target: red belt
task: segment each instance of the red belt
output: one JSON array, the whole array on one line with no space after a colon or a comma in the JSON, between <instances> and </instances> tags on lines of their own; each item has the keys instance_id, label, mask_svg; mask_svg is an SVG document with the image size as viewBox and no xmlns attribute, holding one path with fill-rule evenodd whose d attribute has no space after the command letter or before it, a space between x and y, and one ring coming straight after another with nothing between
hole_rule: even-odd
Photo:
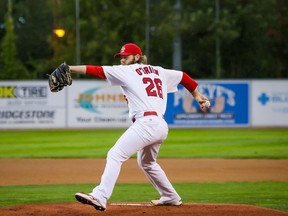
<instances>
[{"instance_id":1,"label":"red belt","mask_svg":"<svg viewBox=\"0 0 288 216\"><path fill-rule=\"evenodd\" d=\"M144 112L143 116L148 116L153 115L158 116L157 112L153 111L148 111Z\"/></svg>"},{"instance_id":2,"label":"red belt","mask_svg":"<svg viewBox=\"0 0 288 216\"><path fill-rule=\"evenodd\" d=\"M153 111L147 111L143 113L143 116L152 116L150 115L158 116L157 112ZM133 124L136 120L134 117L132 120Z\"/></svg>"}]
</instances>

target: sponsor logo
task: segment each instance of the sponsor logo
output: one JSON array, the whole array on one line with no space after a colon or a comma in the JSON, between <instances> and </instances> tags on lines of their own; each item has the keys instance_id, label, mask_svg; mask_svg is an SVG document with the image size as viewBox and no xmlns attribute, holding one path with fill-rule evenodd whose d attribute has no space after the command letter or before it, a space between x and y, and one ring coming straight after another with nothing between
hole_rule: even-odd
<instances>
[{"instance_id":1,"label":"sponsor logo","mask_svg":"<svg viewBox=\"0 0 288 216\"><path fill-rule=\"evenodd\" d=\"M14 91L16 88L16 86L0 86L0 98L16 98L16 94L15 96Z\"/></svg>"},{"instance_id":2,"label":"sponsor logo","mask_svg":"<svg viewBox=\"0 0 288 216\"><path fill-rule=\"evenodd\" d=\"M264 106L271 103L272 104L278 104L276 105L288 103L288 92L273 92L268 95L266 92L262 92L257 98L259 103Z\"/></svg>"},{"instance_id":3,"label":"sponsor logo","mask_svg":"<svg viewBox=\"0 0 288 216\"><path fill-rule=\"evenodd\" d=\"M210 122L209 123L210 125L225 124L235 124L237 111L236 101L237 91L233 90L237 87L233 86L230 89L229 86L215 84L200 84L198 87L199 92L200 92L211 101L211 105L208 111L204 113L200 108L197 102L190 92L183 88L178 90L178 92L174 93L174 101L173 106L177 107L178 111L173 111L173 118L174 124L182 124L186 125L192 124L196 125Z\"/></svg>"},{"instance_id":4,"label":"sponsor logo","mask_svg":"<svg viewBox=\"0 0 288 216\"><path fill-rule=\"evenodd\" d=\"M201 93L210 100L212 101L216 99L218 97L224 97L225 99L225 104L229 105L230 106L234 106L236 105L235 96L236 95L235 92L230 89L223 87L225 86L215 85L210 84L208 85L199 85L198 88ZM187 90L183 88L174 94L175 95L174 100L174 106L176 106L180 103L180 99L182 99L189 96L190 98L191 94L191 93L187 91Z\"/></svg>"},{"instance_id":5,"label":"sponsor logo","mask_svg":"<svg viewBox=\"0 0 288 216\"><path fill-rule=\"evenodd\" d=\"M6 110L4 111L0 111L0 120L15 119L27 120L28 119L36 119L40 120L47 119L54 119L55 113L55 111L53 110L27 110L25 111L21 110L17 110L9 111L11 110Z\"/></svg>"},{"instance_id":6,"label":"sponsor logo","mask_svg":"<svg viewBox=\"0 0 288 216\"><path fill-rule=\"evenodd\" d=\"M0 86L0 98L21 98L25 99L38 98L46 98L47 96L47 86Z\"/></svg>"},{"instance_id":7,"label":"sponsor logo","mask_svg":"<svg viewBox=\"0 0 288 216\"><path fill-rule=\"evenodd\" d=\"M216 113L222 113L225 111L225 107L235 107L236 105L236 98L235 100L236 93L232 90L223 86L210 84L204 85L203 84L198 86L199 91L206 97L210 100L211 104L211 106L209 110L209 112ZM194 113L201 112L199 106L196 101L193 97L190 92L183 88L174 94L174 106L178 106L182 101L182 107L185 113Z\"/></svg>"},{"instance_id":8,"label":"sponsor logo","mask_svg":"<svg viewBox=\"0 0 288 216\"><path fill-rule=\"evenodd\" d=\"M262 105L266 105L266 103L270 100L266 93L262 93L258 98L258 100Z\"/></svg>"},{"instance_id":9,"label":"sponsor logo","mask_svg":"<svg viewBox=\"0 0 288 216\"><path fill-rule=\"evenodd\" d=\"M103 88L99 87L97 88L93 88L89 89L78 95L78 96L75 101L75 107L79 107L84 109L90 112L101 114L107 114L109 113L110 115L127 114L128 112L127 104L123 94L111 89L112 88Z\"/></svg>"}]
</instances>

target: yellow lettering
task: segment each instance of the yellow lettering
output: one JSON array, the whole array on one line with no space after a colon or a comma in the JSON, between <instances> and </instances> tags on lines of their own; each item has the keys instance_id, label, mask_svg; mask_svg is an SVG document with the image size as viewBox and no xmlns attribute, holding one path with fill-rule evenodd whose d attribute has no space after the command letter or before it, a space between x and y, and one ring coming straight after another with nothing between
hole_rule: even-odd
<instances>
[{"instance_id":1,"label":"yellow lettering","mask_svg":"<svg viewBox=\"0 0 288 216\"><path fill-rule=\"evenodd\" d=\"M104 101L105 101L105 95L101 94L103 95L95 95L95 101L101 101L99 100Z\"/></svg>"},{"instance_id":2,"label":"yellow lettering","mask_svg":"<svg viewBox=\"0 0 288 216\"><path fill-rule=\"evenodd\" d=\"M15 91L13 90L17 87L13 87L9 86L10 87L0 87L0 97L5 98L16 98L16 97L13 92Z\"/></svg>"},{"instance_id":3,"label":"yellow lettering","mask_svg":"<svg viewBox=\"0 0 288 216\"><path fill-rule=\"evenodd\" d=\"M114 95L108 94L107 97L107 101L116 101L116 95Z\"/></svg>"}]
</instances>

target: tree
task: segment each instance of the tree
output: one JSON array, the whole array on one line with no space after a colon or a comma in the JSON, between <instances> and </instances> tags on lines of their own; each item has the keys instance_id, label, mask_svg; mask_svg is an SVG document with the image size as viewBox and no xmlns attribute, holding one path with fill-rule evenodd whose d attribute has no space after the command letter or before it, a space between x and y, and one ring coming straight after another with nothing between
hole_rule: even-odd
<instances>
[{"instance_id":1,"label":"tree","mask_svg":"<svg viewBox=\"0 0 288 216\"><path fill-rule=\"evenodd\" d=\"M47 0L14 0L15 3L13 16L15 20L15 32L17 35L18 40L16 42L18 53L19 58L24 65L29 71L30 75L35 77L42 78L47 78L46 74L50 72L55 66L51 65L52 49L49 44L48 39L49 36L53 36L52 10L47 6Z\"/></svg>"},{"instance_id":2,"label":"tree","mask_svg":"<svg viewBox=\"0 0 288 216\"><path fill-rule=\"evenodd\" d=\"M182 69L193 77L197 78L210 79L216 78L216 56L215 51L216 39L220 41L221 61L221 78L237 79L250 78L280 78L288 76L288 46L286 40L288 25L288 5L285 0L233 0L220 0L220 15L217 22L215 18L216 11L215 1L207 0L196 1L186 0L181 0L182 7L181 12L181 19L177 24L177 30L182 42ZM149 57L148 63L169 68L173 67L172 63L173 49L172 45L175 34L175 21L178 17L173 8L176 0L150 0L149 17L146 17L145 8L145 1L123 0L86 0L80 1L80 35L81 63L103 65L120 63L112 57L124 43L132 42L140 45L144 52L149 45ZM42 78L54 68L64 61L70 64L76 64L75 1L59 0L12 0L16 3L13 12L14 22L17 39L13 39L16 44L18 55L14 54L32 74ZM3 9L6 1L0 1L0 39L4 39L3 23L2 19ZM57 38L53 33L53 28L63 28L67 34L62 38ZM145 25L149 21L149 44L145 44Z\"/></svg>"},{"instance_id":3,"label":"tree","mask_svg":"<svg viewBox=\"0 0 288 216\"><path fill-rule=\"evenodd\" d=\"M6 32L2 41L1 46L1 51L0 55L1 59L1 69L0 78L4 79L8 79L29 78L26 70L25 68L17 58L16 39L14 32L14 25L12 15L12 4L11 0L9 0L8 3L8 8L7 12L5 16L5 26Z\"/></svg>"}]
</instances>

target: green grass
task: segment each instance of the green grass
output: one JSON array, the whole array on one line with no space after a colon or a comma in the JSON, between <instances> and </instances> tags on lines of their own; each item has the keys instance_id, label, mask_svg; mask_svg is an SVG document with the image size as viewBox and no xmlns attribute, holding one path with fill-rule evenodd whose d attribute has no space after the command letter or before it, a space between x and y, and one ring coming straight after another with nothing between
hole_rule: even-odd
<instances>
[{"instance_id":1,"label":"green grass","mask_svg":"<svg viewBox=\"0 0 288 216\"><path fill-rule=\"evenodd\" d=\"M282 191L288 191L288 184L284 182L259 182L255 183L243 182L228 182L226 183L180 183L174 184L175 188L181 196L184 202L203 203L218 203L241 204L246 204L260 206L284 211L288 211L288 194ZM0 201L0 207L8 206L18 204L48 203L71 202L75 202L74 193L81 191L90 192L94 186L86 184L84 185L48 185L26 186L18 186L0 187L1 200ZM149 184L117 184L113 194L109 202L149 202L150 200L159 196L152 186Z\"/></svg>"},{"instance_id":2,"label":"green grass","mask_svg":"<svg viewBox=\"0 0 288 216\"><path fill-rule=\"evenodd\" d=\"M0 157L5 158L90 158L92 157L101 158L105 157L108 151L121 135L125 131L117 130L43 130L29 130L25 131L0 131L0 138L1 142L0 147Z\"/></svg>"},{"instance_id":3,"label":"green grass","mask_svg":"<svg viewBox=\"0 0 288 216\"><path fill-rule=\"evenodd\" d=\"M197 130L189 129L187 130L171 130L167 141L167 145L163 145L164 151L160 152L160 156L167 157L173 157L177 151L177 155L181 157L210 158L284 158L288 158L288 129L199 129Z\"/></svg>"},{"instance_id":4,"label":"green grass","mask_svg":"<svg viewBox=\"0 0 288 216\"><path fill-rule=\"evenodd\" d=\"M235 129L171 129L168 138L163 144L160 151L159 157L166 158L257 158L269 158L273 159L288 158L288 129ZM105 158L108 151L114 144L124 131L120 129L118 130L38 130L16 131L0 131L0 158Z\"/></svg>"},{"instance_id":5,"label":"green grass","mask_svg":"<svg viewBox=\"0 0 288 216\"><path fill-rule=\"evenodd\" d=\"M163 144L160 151L159 157L166 158L247 158L288 159L288 129L255 129L247 128L239 129L235 128L227 129L198 129L171 129L168 138ZM14 130L0 131L0 158L105 158L108 151L114 144L124 131L123 129L115 130L78 130ZM237 203L254 205L288 211L288 206L287 202L288 198L288 182L225 182L223 183L180 183L174 184L176 189L182 197L184 202L205 203ZM0 207L18 204L33 203L43 203L74 202L74 193L80 191L84 191L88 192L95 186L91 185L38 185L36 186L0 186ZM157 193L150 184L117 184L109 202L129 202L133 201L138 202L146 202L153 198L159 197Z\"/></svg>"}]
</instances>

